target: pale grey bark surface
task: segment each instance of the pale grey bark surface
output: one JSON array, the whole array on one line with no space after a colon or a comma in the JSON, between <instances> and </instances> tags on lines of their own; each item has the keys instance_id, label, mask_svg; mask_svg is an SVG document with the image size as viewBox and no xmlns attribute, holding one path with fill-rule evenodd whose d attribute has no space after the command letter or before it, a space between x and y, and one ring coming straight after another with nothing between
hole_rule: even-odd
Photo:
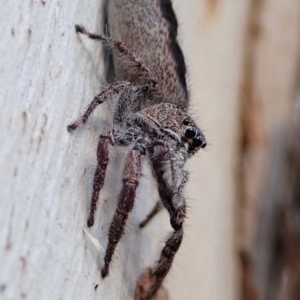
<instances>
[{"instance_id":1,"label":"pale grey bark surface","mask_svg":"<svg viewBox=\"0 0 300 300\"><path fill-rule=\"evenodd\" d=\"M138 224L150 210L158 198L156 187L147 163L142 164L144 176L140 185L134 209L129 219L125 236L118 246L112 263L109 277L102 281L99 270L103 257L83 232L86 222L96 158L95 154L99 133L109 126L111 117L105 105L97 110L86 125L73 134L67 133L66 126L76 119L99 90L102 76L101 44L82 38L78 38L74 31L74 23L83 24L91 30L101 32L101 1L24 1L16 1L0 3L0 26L2 34L0 49L0 155L1 162L0 175L0 218L1 222L0 239L0 298L5 300L22 299L112 299L132 299L136 278L157 260L167 235L171 230L167 212L162 212L142 231L138 229ZM188 64L192 98L191 110L206 134L209 144L206 150L192 159L188 166L192 172L187 194L189 206L185 238L166 282L172 300L187 299L232 300L237 299L239 285L235 239L235 178L239 116L238 95L242 62L244 23L249 1L208 1L199 3L191 0L182 2L178 0L174 4L180 23L180 37ZM107 232L122 182L123 154L113 150L105 186L101 194L94 227L90 231L105 249L107 239Z\"/></svg>"}]
</instances>

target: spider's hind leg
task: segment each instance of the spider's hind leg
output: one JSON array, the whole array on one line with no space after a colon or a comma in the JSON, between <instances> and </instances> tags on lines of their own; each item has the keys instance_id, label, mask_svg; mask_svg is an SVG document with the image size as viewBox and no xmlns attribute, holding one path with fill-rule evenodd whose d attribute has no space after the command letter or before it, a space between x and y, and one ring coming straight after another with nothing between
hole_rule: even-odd
<instances>
[{"instance_id":1,"label":"spider's hind leg","mask_svg":"<svg viewBox=\"0 0 300 300\"><path fill-rule=\"evenodd\" d=\"M99 40L106 44L117 48L120 52L120 53L124 54L133 65L137 71L144 75L146 81L154 87L157 85L157 77L144 61L132 50L123 42L116 39L111 38L104 35L96 34L92 33L87 30L81 25L75 25L75 29L77 33L81 33L88 36L88 37L92 39Z\"/></svg>"}]
</instances>

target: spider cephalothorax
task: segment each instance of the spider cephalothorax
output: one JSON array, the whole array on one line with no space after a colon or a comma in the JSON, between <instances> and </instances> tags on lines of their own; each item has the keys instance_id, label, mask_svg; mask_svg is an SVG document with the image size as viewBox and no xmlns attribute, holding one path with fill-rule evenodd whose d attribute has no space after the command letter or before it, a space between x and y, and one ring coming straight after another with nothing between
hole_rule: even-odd
<instances>
[{"instance_id":1,"label":"spider cephalothorax","mask_svg":"<svg viewBox=\"0 0 300 300\"><path fill-rule=\"evenodd\" d=\"M175 141L173 142L185 146L190 158L190 156L196 153L202 146L203 149L206 145L205 138L201 131L190 116L189 116L184 108L168 103L160 103L162 104L153 105L146 108L137 113L134 119L136 125L142 128L143 132L157 140L163 140L166 136Z\"/></svg>"},{"instance_id":2,"label":"spider cephalothorax","mask_svg":"<svg viewBox=\"0 0 300 300\"><path fill-rule=\"evenodd\" d=\"M109 230L108 244L104 260L104 266L101 273L104 278L108 275L110 263L116 247L123 234L128 216L133 207L136 193L136 189L140 180L142 159L143 155L151 161L153 173L157 180L159 193L161 201L170 214L170 221L174 231L169 238L153 271L151 277L152 286L143 293L145 294L137 299L151 299L156 292L171 266L174 257L181 243L183 235L182 227L186 212L186 205L183 190L184 186L188 179L188 172L183 169L187 159L206 146L204 135L183 107L168 102L164 98L159 99L157 95L162 95L160 84L148 65L123 43L100 35L91 34L82 27L77 25L75 31L83 33L94 39L100 39L105 43L116 47L128 60L137 74L137 78L143 78L142 82L116 81L95 97L84 114L74 123L68 126L69 131L75 130L86 121L97 105L110 100L114 96L118 96L113 115L113 129L101 134L98 146L97 155L98 164L95 173L88 226L92 226L94 222L94 215L100 191L103 185L107 166L109 162L109 146L132 146L126 158L123 175L123 186L119 196L118 205ZM143 228L149 220L159 211L159 204L157 204L146 220L139 225Z\"/></svg>"}]
</instances>

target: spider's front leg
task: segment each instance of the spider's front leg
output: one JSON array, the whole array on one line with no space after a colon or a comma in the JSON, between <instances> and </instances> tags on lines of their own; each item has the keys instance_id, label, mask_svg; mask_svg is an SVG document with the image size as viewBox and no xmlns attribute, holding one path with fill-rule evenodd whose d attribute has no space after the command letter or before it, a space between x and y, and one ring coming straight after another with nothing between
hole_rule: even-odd
<instances>
[{"instance_id":1,"label":"spider's front leg","mask_svg":"<svg viewBox=\"0 0 300 300\"><path fill-rule=\"evenodd\" d=\"M119 196L118 205L116 210L111 224L109 230L108 240L108 244L104 260L104 266L101 273L103 278L108 275L109 267L110 263L116 247L122 236L124 232L125 227L128 216L131 211L133 207L134 201L136 194L136 189L139 183L141 175L141 156L146 154L146 148L139 142L137 142L131 151L127 155L124 169L123 174L123 186Z\"/></svg>"},{"instance_id":2,"label":"spider's front leg","mask_svg":"<svg viewBox=\"0 0 300 300\"><path fill-rule=\"evenodd\" d=\"M173 154L171 149L169 149L167 145L160 141L154 148L153 154L151 158L153 164L153 168L157 178L159 194L163 203L170 215L170 221L174 231L167 241L154 270L150 272L150 288L143 286L138 282L136 290L135 300L150 300L156 293L171 267L174 258L181 244L183 237L183 224L186 214L186 203L182 193L185 184L188 178L188 173L182 169L186 158L178 152L177 156ZM140 277L142 278L148 274L144 274Z\"/></svg>"},{"instance_id":3,"label":"spider's front leg","mask_svg":"<svg viewBox=\"0 0 300 300\"><path fill-rule=\"evenodd\" d=\"M177 229L176 228L167 241L162 251L159 259L154 270L149 269L142 275L137 283L135 295L135 300L150 300L157 292L170 269L174 258L177 252L180 247L183 237L183 228L182 228L185 216L186 207L184 206L180 207L176 213L176 222L175 222ZM149 279L145 282L144 278L148 278Z\"/></svg>"}]
</instances>

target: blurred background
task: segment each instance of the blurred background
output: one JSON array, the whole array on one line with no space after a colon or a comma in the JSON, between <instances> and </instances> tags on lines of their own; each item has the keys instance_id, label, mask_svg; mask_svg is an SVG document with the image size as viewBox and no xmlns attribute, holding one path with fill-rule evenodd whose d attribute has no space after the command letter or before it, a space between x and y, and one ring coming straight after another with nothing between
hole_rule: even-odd
<instances>
[{"instance_id":1,"label":"blurred background","mask_svg":"<svg viewBox=\"0 0 300 300\"><path fill-rule=\"evenodd\" d=\"M174 287L179 295L176 299L241 299L245 300L264 299L300 299L300 67L300 2L295 0L256 0L242 1L208 0L204 1L175 2L181 24L181 35L190 72L192 99L192 109L196 111L210 144L206 152L192 165L197 167L197 179L192 177L191 189L193 193L190 211L184 255L178 259L180 265L185 266L191 254L190 266L197 266L198 273L191 276L184 272L180 280L182 285ZM183 286L201 290L198 297L188 295ZM193 286L191 278L197 278ZM203 261L197 265L196 258ZM201 241L198 245L195 240Z\"/></svg>"},{"instance_id":2,"label":"blurred background","mask_svg":"<svg viewBox=\"0 0 300 300\"><path fill-rule=\"evenodd\" d=\"M190 111L207 137L208 147L190 160L187 167L192 172L186 193L189 207L184 240L165 283L170 300L300 300L300 0L174 0L173 5L179 21L179 39L186 59L191 97ZM85 227L96 160L95 155L99 133L110 126L111 118L105 105L94 114L84 128L70 136L65 127L79 116L103 84L102 44L76 37L73 24L83 24L92 31L102 32L102 0L80 1L17 0L0 3L0 27L2 34L0 49L0 179L1 186L0 193L0 299L8 300L23 299L103 299L107 300L132 299L137 277L156 261L170 230L168 213L162 211L143 231L139 230L138 225L150 211L158 197L149 166L146 162L134 209L129 219L125 237L118 246L109 277L102 281L99 271L103 258L81 229ZM107 233L121 185L124 154L117 152L112 154L111 165L100 199L95 226L89 230L105 249L107 241Z\"/></svg>"}]
</instances>

